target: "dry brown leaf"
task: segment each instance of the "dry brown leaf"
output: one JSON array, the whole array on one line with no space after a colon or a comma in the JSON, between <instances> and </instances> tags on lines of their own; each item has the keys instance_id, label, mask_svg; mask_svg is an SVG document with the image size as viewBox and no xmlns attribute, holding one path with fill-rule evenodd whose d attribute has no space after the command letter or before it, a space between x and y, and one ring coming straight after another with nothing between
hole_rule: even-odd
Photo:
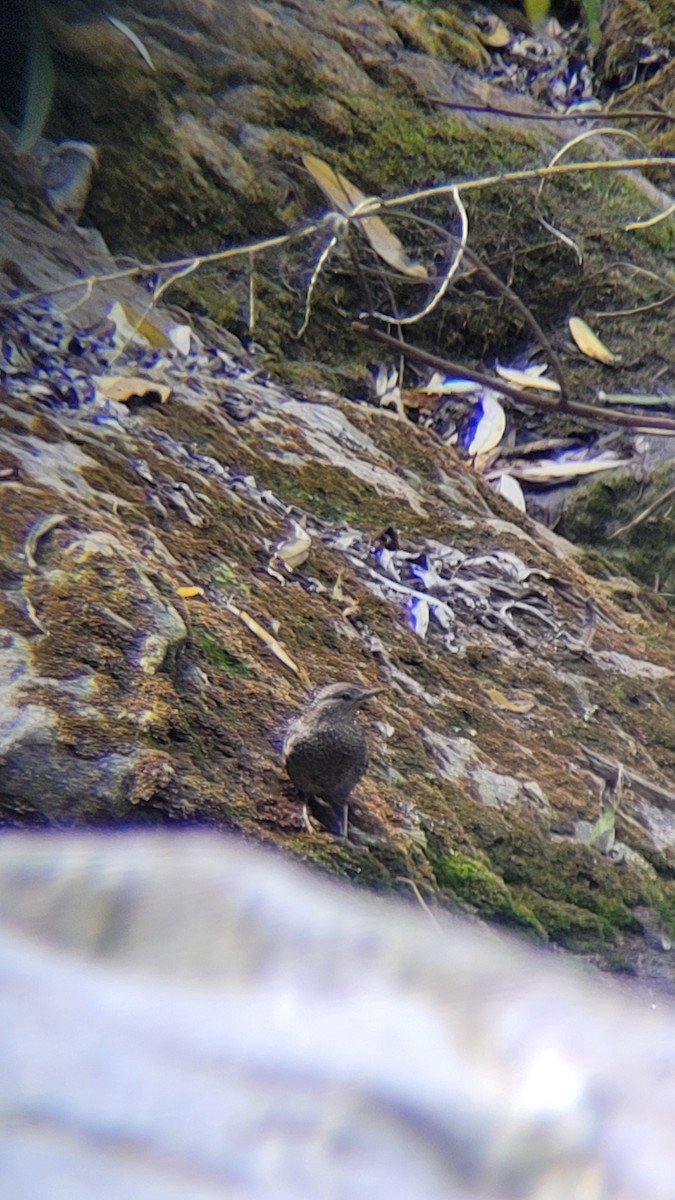
<instances>
[{"instance_id":1,"label":"dry brown leaf","mask_svg":"<svg viewBox=\"0 0 675 1200\"><path fill-rule=\"evenodd\" d=\"M140 398L156 394L162 403L166 402L171 392L171 388L155 381L138 377L118 375L110 376L95 376L94 381L97 390L107 399L121 403L125 403L134 398Z\"/></svg>"},{"instance_id":2,"label":"dry brown leaf","mask_svg":"<svg viewBox=\"0 0 675 1200\"><path fill-rule=\"evenodd\" d=\"M376 253L392 267L410 277L426 281L429 277L425 266L409 258L401 242L378 216L370 216L360 220L359 225ZM332 205L342 213L349 215L360 205L368 199L360 189L318 157L310 154L304 154L303 163L318 186Z\"/></svg>"},{"instance_id":3,"label":"dry brown leaf","mask_svg":"<svg viewBox=\"0 0 675 1200\"><path fill-rule=\"evenodd\" d=\"M569 329L574 342L584 355L607 365L618 363L621 358L609 350L582 319L577 317L572 317L569 321Z\"/></svg>"}]
</instances>

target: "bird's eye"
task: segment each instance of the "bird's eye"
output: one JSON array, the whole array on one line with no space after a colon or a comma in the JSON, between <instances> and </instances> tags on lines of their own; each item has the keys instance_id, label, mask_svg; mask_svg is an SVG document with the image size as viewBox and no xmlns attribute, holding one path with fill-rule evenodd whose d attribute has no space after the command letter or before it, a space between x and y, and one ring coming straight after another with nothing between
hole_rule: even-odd
<instances>
[{"instance_id":1,"label":"bird's eye","mask_svg":"<svg viewBox=\"0 0 675 1200\"><path fill-rule=\"evenodd\" d=\"M350 691L342 692L341 699L346 701L350 701L354 698L354 694Z\"/></svg>"}]
</instances>

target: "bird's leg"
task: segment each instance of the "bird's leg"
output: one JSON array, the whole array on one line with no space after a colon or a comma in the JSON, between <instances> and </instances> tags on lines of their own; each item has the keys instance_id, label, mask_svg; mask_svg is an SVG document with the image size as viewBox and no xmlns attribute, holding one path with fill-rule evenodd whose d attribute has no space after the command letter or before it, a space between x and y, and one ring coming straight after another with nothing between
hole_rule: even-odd
<instances>
[{"instance_id":1,"label":"bird's leg","mask_svg":"<svg viewBox=\"0 0 675 1200\"><path fill-rule=\"evenodd\" d=\"M314 831L309 817L307 803L303 801L302 805L301 814L302 823L308 833L313 833Z\"/></svg>"},{"instance_id":2,"label":"bird's leg","mask_svg":"<svg viewBox=\"0 0 675 1200\"><path fill-rule=\"evenodd\" d=\"M342 822L342 837L346 842L348 838L349 812L349 807L348 803L344 803L343 807Z\"/></svg>"}]
</instances>

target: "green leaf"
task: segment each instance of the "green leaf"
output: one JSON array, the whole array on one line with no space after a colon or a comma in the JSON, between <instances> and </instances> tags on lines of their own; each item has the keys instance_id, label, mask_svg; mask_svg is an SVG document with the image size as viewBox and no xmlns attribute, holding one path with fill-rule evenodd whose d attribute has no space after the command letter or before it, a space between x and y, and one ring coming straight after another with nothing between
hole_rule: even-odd
<instances>
[{"instance_id":1,"label":"green leaf","mask_svg":"<svg viewBox=\"0 0 675 1200\"><path fill-rule=\"evenodd\" d=\"M15 24L19 32L15 52L20 58L24 45L26 50L23 85L23 108L19 126L15 125L0 114L2 126L9 135L18 151L23 152L30 150L44 129L52 104L54 89L54 67L47 33L41 11L36 0L23 0L15 17Z\"/></svg>"},{"instance_id":2,"label":"green leaf","mask_svg":"<svg viewBox=\"0 0 675 1200\"><path fill-rule=\"evenodd\" d=\"M525 12L532 25L535 26L548 15L550 7L550 0L525 0Z\"/></svg>"}]
</instances>

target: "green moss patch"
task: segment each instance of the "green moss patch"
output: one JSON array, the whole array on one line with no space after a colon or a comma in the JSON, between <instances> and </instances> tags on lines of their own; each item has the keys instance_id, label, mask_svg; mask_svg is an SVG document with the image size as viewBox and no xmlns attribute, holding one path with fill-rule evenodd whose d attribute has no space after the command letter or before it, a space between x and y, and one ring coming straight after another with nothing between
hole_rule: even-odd
<instances>
[{"instance_id":1,"label":"green moss patch","mask_svg":"<svg viewBox=\"0 0 675 1200\"><path fill-rule=\"evenodd\" d=\"M247 663L231 651L222 643L207 632L196 629L193 634L194 641L206 659L228 674L248 678L256 677L256 671Z\"/></svg>"},{"instance_id":2,"label":"green moss patch","mask_svg":"<svg viewBox=\"0 0 675 1200\"><path fill-rule=\"evenodd\" d=\"M521 927L543 939L547 937L546 929L530 907L515 899L502 879L481 862L461 854L454 854L434 862L434 866L437 882L443 892L449 893L461 902L469 905L476 910L506 923Z\"/></svg>"}]
</instances>

